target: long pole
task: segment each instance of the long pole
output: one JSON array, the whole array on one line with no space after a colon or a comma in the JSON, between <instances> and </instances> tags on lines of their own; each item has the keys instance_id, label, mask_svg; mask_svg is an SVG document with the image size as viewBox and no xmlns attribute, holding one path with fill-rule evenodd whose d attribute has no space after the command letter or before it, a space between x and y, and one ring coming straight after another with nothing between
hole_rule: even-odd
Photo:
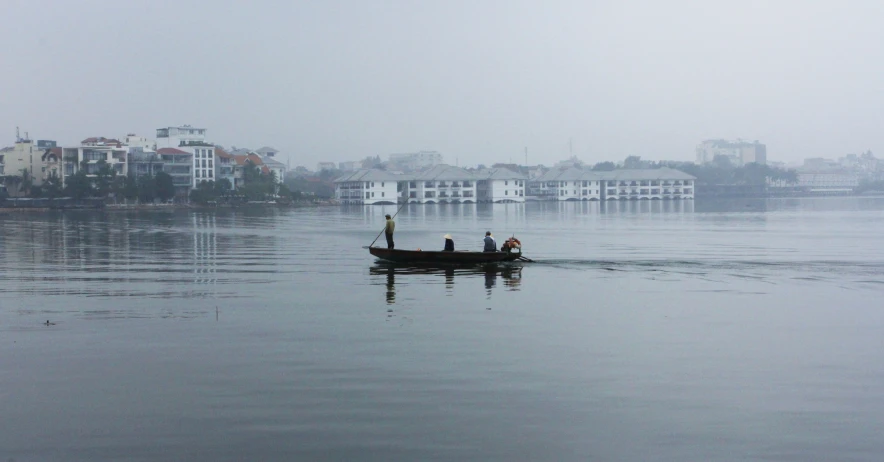
<instances>
[{"instance_id":1,"label":"long pole","mask_svg":"<svg viewBox=\"0 0 884 462\"><path fill-rule=\"evenodd\" d=\"M403 203L392 217L391 219L395 218L402 209L408 202L408 198L406 196L406 199L404 203ZM385 226L378 235L372 242L369 247L369 248L373 246L374 244L384 232L386 228L386 223Z\"/></svg>"}]
</instances>

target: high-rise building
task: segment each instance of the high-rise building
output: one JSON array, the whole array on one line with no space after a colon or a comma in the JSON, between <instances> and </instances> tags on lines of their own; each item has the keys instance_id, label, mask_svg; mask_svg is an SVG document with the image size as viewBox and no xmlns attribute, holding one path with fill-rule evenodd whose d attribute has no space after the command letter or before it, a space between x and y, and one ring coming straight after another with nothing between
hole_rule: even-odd
<instances>
[{"instance_id":1,"label":"high-rise building","mask_svg":"<svg viewBox=\"0 0 884 462\"><path fill-rule=\"evenodd\" d=\"M714 140L706 140L696 147L696 159L697 164L705 164L713 162L716 157L724 157L728 159L733 166L740 166L750 163L767 164L766 146L760 143L756 140L752 142L741 140L730 140L716 139Z\"/></svg>"}]
</instances>

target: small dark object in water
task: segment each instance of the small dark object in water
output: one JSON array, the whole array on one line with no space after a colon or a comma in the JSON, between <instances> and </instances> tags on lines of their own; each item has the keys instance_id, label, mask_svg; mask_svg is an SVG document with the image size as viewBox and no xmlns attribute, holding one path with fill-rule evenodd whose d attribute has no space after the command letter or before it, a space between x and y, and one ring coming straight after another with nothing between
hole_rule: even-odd
<instances>
[{"instance_id":1,"label":"small dark object in water","mask_svg":"<svg viewBox=\"0 0 884 462\"><path fill-rule=\"evenodd\" d=\"M55 325L57 324L55 323L53 323L48 320L47 320L44 325L48 326Z\"/></svg>"}]
</instances>

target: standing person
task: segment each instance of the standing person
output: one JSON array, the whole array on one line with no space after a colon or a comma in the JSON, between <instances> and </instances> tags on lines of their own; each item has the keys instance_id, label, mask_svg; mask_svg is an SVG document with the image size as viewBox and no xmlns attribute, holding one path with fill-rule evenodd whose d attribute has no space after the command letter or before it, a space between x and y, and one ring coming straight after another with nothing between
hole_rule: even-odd
<instances>
[{"instance_id":1,"label":"standing person","mask_svg":"<svg viewBox=\"0 0 884 462\"><path fill-rule=\"evenodd\" d=\"M443 251L454 251L454 243L451 234L445 234L447 235L443 236L445 240L444 247Z\"/></svg>"},{"instance_id":2,"label":"standing person","mask_svg":"<svg viewBox=\"0 0 884 462\"><path fill-rule=\"evenodd\" d=\"M497 250L496 241L492 236L490 231L487 231L484 240L484 247L483 252L496 252Z\"/></svg>"},{"instance_id":3,"label":"standing person","mask_svg":"<svg viewBox=\"0 0 884 462\"><path fill-rule=\"evenodd\" d=\"M394 249L394 245L393 236L395 227L395 223L389 214L385 214L386 222L384 230L385 235L387 243L387 249Z\"/></svg>"}]
</instances>

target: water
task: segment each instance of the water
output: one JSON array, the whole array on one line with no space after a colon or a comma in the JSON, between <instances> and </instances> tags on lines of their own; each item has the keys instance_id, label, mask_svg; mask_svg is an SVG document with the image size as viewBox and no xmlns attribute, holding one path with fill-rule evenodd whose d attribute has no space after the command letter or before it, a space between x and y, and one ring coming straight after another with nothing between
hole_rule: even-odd
<instances>
[{"instance_id":1,"label":"water","mask_svg":"<svg viewBox=\"0 0 884 462\"><path fill-rule=\"evenodd\" d=\"M376 262L361 247L370 243L395 207L152 213L96 212L4 215L0 223L0 461L182 460L880 460L884 454L884 313L880 302L884 287L884 198L839 198L703 203L580 203L477 206L412 206L397 216L397 247L442 249L444 233L452 233L458 249L479 249L486 228L501 238L514 232L537 263L486 270L390 267Z\"/></svg>"}]
</instances>

